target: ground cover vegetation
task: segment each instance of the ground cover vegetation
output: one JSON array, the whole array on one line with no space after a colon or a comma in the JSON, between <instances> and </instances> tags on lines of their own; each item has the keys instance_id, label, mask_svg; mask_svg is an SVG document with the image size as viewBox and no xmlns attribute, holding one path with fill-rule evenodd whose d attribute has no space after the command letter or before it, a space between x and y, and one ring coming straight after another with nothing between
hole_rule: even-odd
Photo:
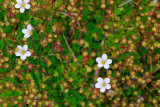
<instances>
[{"instance_id":1,"label":"ground cover vegetation","mask_svg":"<svg viewBox=\"0 0 160 107\"><path fill-rule=\"evenodd\" d=\"M124 106L125 107L152 107L150 106L158 107L160 104L160 52L160 2L156 0L73 0L0 0L0 106L3 107L111 107L109 106L118 107Z\"/></svg>"}]
</instances>

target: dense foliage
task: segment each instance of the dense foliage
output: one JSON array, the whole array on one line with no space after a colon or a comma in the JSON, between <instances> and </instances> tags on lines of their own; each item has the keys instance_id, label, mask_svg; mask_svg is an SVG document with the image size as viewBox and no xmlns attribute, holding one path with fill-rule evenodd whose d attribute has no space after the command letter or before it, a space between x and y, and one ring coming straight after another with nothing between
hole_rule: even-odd
<instances>
[{"instance_id":1,"label":"dense foliage","mask_svg":"<svg viewBox=\"0 0 160 107\"><path fill-rule=\"evenodd\" d=\"M0 106L3 107L32 107L34 106L39 107L43 106L48 107L85 107L126 106L132 107L137 106L153 106L158 107L160 104L160 48L160 3L150 0L78 0L29 0L30 7L24 11L14 7L20 0L0 0ZM106 90L103 94L98 87L97 89L95 86L98 77L104 78L110 78L111 90ZM108 69L98 67L97 65L96 58L106 54L112 61ZM15 53L18 45L22 46L26 45L28 46L28 50L31 54L24 61L20 55L20 57L16 56L20 53ZM29 36L24 37L25 31L21 31L27 28L29 24L32 28L32 32L28 32Z\"/></svg>"}]
</instances>

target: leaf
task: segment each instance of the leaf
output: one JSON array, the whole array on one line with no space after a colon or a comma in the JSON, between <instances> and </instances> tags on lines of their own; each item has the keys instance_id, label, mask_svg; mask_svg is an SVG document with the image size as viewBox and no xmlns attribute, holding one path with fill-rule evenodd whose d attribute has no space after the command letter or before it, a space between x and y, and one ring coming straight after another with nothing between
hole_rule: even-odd
<instances>
[{"instance_id":1,"label":"leaf","mask_svg":"<svg viewBox=\"0 0 160 107\"><path fill-rule=\"evenodd\" d=\"M96 32L94 32L93 34L92 32L92 36L94 39L98 39Z\"/></svg>"},{"instance_id":2,"label":"leaf","mask_svg":"<svg viewBox=\"0 0 160 107\"><path fill-rule=\"evenodd\" d=\"M3 49L4 45L4 42L1 38L0 43L0 49Z\"/></svg>"},{"instance_id":3,"label":"leaf","mask_svg":"<svg viewBox=\"0 0 160 107\"><path fill-rule=\"evenodd\" d=\"M85 49L87 47L89 47L89 43L85 41L85 46L84 44Z\"/></svg>"},{"instance_id":4,"label":"leaf","mask_svg":"<svg viewBox=\"0 0 160 107\"><path fill-rule=\"evenodd\" d=\"M47 80L49 80L47 79L51 77L52 76L48 76L46 77L42 77L43 81L45 82Z\"/></svg>"},{"instance_id":5,"label":"leaf","mask_svg":"<svg viewBox=\"0 0 160 107\"><path fill-rule=\"evenodd\" d=\"M25 77L25 79L30 80L28 79L32 79L32 77L30 73L27 73Z\"/></svg>"},{"instance_id":6,"label":"leaf","mask_svg":"<svg viewBox=\"0 0 160 107\"><path fill-rule=\"evenodd\" d=\"M8 38L4 38L7 44L11 47L13 46L13 44Z\"/></svg>"},{"instance_id":7,"label":"leaf","mask_svg":"<svg viewBox=\"0 0 160 107\"><path fill-rule=\"evenodd\" d=\"M100 9L99 12L98 10L94 16L95 19L97 23L101 23L101 21L102 11Z\"/></svg>"},{"instance_id":8,"label":"leaf","mask_svg":"<svg viewBox=\"0 0 160 107\"><path fill-rule=\"evenodd\" d=\"M92 70L92 68L86 65L85 66L87 70L87 72L91 72Z\"/></svg>"},{"instance_id":9,"label":"leaf","mask_svg":"<svg viewBox=\"0 0 160 107\"><path fill-rule=\"evenodd\" d=\"M120 12L119 8L115 8L115 12L117 16L118 15L121 14L121 10Z\"/></svg>"},{"instance_id":10,"label":"leaf","mask_svg":"<svg viewBox=\"0 0 160 107\"><path fill-rule=\"evenodd\" d=\"M45 60L47 61L47 65L48 67L53 63L48 59L49 58L45 56Z\"/></svg>"},{"instance_id":11,"label":"leaf","mask_svg":"<svg viewBox=\"0 0 160 107\"><path fill-rule=\"evenodd\" d=\"M18 74L17 73L17 77L21 80L23 80L24 79L22 75Z\"/></svg>"}]
</instances>

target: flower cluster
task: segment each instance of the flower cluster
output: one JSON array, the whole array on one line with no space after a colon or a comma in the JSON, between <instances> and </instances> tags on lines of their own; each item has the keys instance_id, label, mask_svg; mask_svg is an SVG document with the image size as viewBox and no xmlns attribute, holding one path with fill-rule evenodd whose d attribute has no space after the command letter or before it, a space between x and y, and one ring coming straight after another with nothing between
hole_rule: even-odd
<instances>
[{"instance_id":1,"label":"flower cluster","mask_svg":"<svg viewBox=\"0 0 160 107\"><path fill-rule=\"evenodd\" d=\"M111 85L107 83L111 82L110 81L110 79L109 78L105 78L103 81L103 78L99 77L97 79L98 84L97 82L95 85L96 88L100 88L101 93L102 92L105 92L105 89L111 89ZM113 63L112 62L112 60L111 59L107 59L107 54L103 54L101 59L100 57L96 58L96 62L99 64L97 65L99 68L104 67L105 69L109 69L109 64Z\"/></svg>"},{"instance_id":2,"label":"flower cluster","mask_svg":"<svg viewBox=\"0 0 160 107\"><path fill-rule=\"evenodd\" d=\"M18 45L15 51L15 55L18 56L20 56L21 60L25 60L27 56L28 57L31 56L31 52L27 51L28 50L28 46L26 45L23 46L23 47L19 45ZM16 0L18 4L15 5L15 8L20 8L20 12L23 13L24 13L26 7L27 10L28 9L30 8L30 4L26 4L30 1L28 0L22 0L24 1L20 0ZM24 37L27 38L28 38L33 34L31 25L29 23L27 26L27 29L23 29L22 32L24 33Z\"/></svg>"}]
</instances>

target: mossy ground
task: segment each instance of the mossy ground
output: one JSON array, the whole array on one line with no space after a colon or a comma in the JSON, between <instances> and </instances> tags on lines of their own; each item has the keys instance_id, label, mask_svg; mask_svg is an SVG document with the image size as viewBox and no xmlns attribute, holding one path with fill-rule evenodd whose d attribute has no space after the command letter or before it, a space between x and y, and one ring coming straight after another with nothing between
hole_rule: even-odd
<instances>
[{"instance_id":1,"label":"mossy ground","mask_svg":"<svg viewBox=\"0 0 160 107\"><path fill-rule=\"evenodd\" d=\"M88 107L123 106L127 106L132 107L136 106L143 107L158 106L160 103L160 59L160 45L159 41L160 35L160 2L153 4L152 0L134 0L129 2L120 0L30 0L31 9L26 9L24 13L20 13L20 10L15 8L16 0L0 0L0 106L5 107L20 107L18 106L27 107L37 106L40 107ZM107 90L102 94L99 89L94 87L98 77L107 78L111 78L111 91ZM23 61L15 55L15 50L18 45L28 45L28 50L32 55ZM109 69L101 68L97 68L96 58L102 56L103 54L107 54L109 59L113 59ZM33 33L29 38L25 39L21 29L26 29L26 28L29 23L33 29Z\"/></svg>"}]
</instances>

